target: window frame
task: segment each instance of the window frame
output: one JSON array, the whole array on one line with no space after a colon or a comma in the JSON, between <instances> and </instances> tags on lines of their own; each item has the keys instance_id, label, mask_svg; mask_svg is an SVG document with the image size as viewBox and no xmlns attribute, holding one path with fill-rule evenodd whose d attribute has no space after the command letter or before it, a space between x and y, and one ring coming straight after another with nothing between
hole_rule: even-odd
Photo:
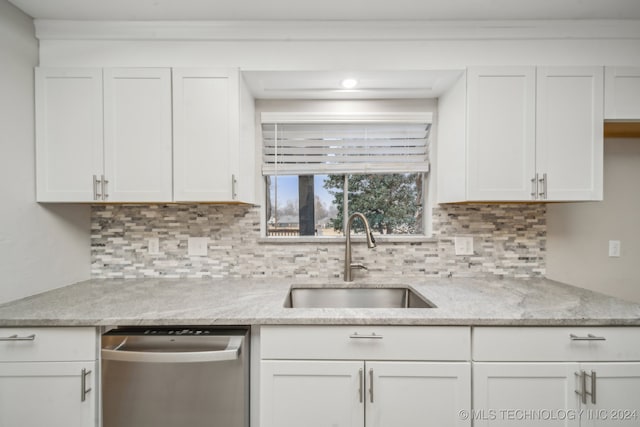
<instances>
[{"instance_id":1,"label":"window frame","mask_svg":"<svg viewBox=\"0 0 640 427\"><path fill-rule=\"evenodd\" d=\"M260 190L262 202L260 206L260 234L259 243L344 243L345 236L267 236L266 211L267 192L266 177L262 171L263 159L262 124L267 123L383 123L387 122L404 123L431 123L431 129L429 137L430 145L429 168L424 174L423 181L423 234L409 235L396 234L376 236L377 240L381 242L425 242L434 241L432 226L432 215L433 195L435 188L433 184L434 134L436 124L433 119L434 113L430 112L382 113L377 112L373 113L315 112L262 112L259 122L259 160L257 170L260 180ZM352 240L357 241L364 240L364 236L357 236L353 235ZM404 171L400 170L394 173L417 173L409 170Z\"/></svg>"}]
</instances>

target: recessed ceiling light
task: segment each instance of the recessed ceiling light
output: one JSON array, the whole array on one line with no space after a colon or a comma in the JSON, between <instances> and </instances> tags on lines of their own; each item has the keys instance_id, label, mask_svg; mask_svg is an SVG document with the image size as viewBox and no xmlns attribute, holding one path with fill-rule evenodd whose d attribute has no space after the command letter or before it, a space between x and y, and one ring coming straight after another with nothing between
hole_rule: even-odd
<instances>
[{"instance_id":1,"label":"recessed ceiling light","mask_svg":"<svg viewBox=\"0 0 640 427\"><path fill-rule=\"evenodd\" d=\"M358 84L358 80L352 78L348 78L341 81L341 86L346 89L353 89Z\"/></svg>"}]
</instances>

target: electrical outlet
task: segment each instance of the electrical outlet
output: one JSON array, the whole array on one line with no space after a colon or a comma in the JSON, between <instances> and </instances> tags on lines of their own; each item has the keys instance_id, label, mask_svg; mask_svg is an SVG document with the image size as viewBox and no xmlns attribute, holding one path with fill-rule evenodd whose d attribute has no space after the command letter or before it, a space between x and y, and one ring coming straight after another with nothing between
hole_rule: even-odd
<instances>
[{"instance_id":1,"label":"electrical outlet","mask_svg":"<svg viewBox=\"0 0 640 427\"><path fill-rule=\"evenodd\" d=\"M149 238L148 241L148 253L152 255L155 255L160 254L159 240L160 239L156 237L154 238Z\"/></svg>"},{"instance_id":2,"label":"electrical outlet","mask_svg":"<svg viewBox=\"0 0 640 427\"><path fill-rule=\"evenodd\" d=\"M474 253L473 237L454 237L455 255L473 255Z\"/></svg>"},{"instance_id":3,"label":"electrical outlet","mask_svg":"<svg viewBox=\"0 0 640 427\"><path fill-rule=\"evenodd\" d=\"M610 240L609 243L609 257L620 257L621 255L621 242L618 240Z\"/></svg>"},{"instance_id":4,"label":"electrical outlet","mask_svg":"<svg viewBox=\"0 0 640 427\"><path fill-rule=\"evenodd\" d=\"M188 256L208 256L208 245L209 237L188 237Z\"/></svg>"}]
</instances>

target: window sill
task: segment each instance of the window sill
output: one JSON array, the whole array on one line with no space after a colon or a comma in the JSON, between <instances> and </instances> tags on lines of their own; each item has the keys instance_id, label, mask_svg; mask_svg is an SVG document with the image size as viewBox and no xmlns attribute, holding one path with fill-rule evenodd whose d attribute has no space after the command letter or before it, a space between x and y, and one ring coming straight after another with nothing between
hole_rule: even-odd
<instances>
[{"instance_id":1,"label":"window sill","mask_svg":"<svg viewBox=\"0 0 640 427\"><path fill-rule=\"evenodd\" d=\"M257 242L260 244L339 244L345 245L345 238L341 236L337 237L331 236L332 237L313 236L303 237L294 236L290 237L260 237ZM421 236L374 236L377 243L435 243L439 240L433 237L428 237L423 235ZM366 242L365 236L351 236L351 242Z\"/></svg>"}]
</instances>

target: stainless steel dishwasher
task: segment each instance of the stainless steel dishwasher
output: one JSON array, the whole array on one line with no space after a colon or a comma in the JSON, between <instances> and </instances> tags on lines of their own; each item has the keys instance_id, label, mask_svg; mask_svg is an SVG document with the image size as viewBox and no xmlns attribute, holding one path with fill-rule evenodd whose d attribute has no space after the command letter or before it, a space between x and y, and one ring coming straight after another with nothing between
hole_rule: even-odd
<instances>
[{"instance_id":1,"label":"stainless steel dishwasher","mask_svg":"<svg viewBox=\"0 0 640 427\"><path fill-rule=\"evenodd\" d=\"M120 328L109 331L102 336L102 409L103 427L248 427L249 420L249 328L237 328L229 329L190 327L164 327L160 328Z\"/></svg>"}]
</instances>

